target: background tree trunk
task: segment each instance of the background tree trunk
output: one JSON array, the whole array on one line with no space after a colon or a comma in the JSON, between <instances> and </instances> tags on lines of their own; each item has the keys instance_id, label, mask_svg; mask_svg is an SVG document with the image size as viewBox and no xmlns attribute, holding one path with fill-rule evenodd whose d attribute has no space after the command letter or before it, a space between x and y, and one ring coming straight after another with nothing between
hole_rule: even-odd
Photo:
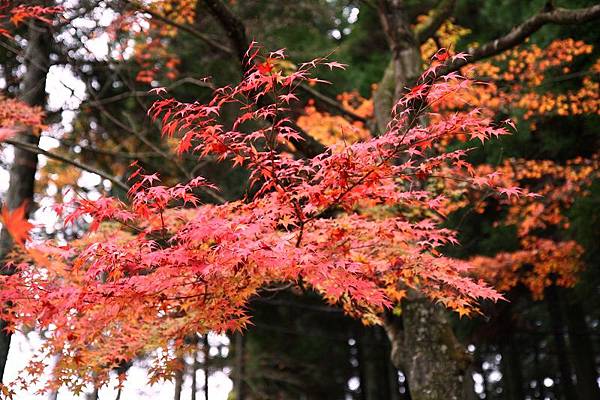
<instances>
[{"instance_id":1,"label":"background tree trunk","mask_svg":"<svg viewBox=\"0 0 600 400\"><path fill-rule=\"evenodd\" d=\"M46 102L46 77L49 69L51 41L52 35L50 31L51 27L46 23L38 21L33 21L29 23L27 47L25 57L26 72L23 78L20 97L22 101L32 106L44 106ZM34 181L38 163L37 154L14 147L14 159L9 172L10 176L9 185L4 201L4 206L11 210L16 208L25 202L28 202L27 215L33 208ZM3 379L6 364L11 340L11 335L3 330L6 326L5 321L0 321L0 379ZM5 258L13 247L12 239L6 230L2 229L0 233L0 263L4 263ZM29 130L19 135L19 140L37 146L40 136ZM10 274L15 271L3 267L1 273Z\"/></svg>"},{"instance_id":2,"label":"background tree trunk","mask_svg":"<svg viewBox=\"0 0 600 400\"><path fill-rule=\"evenodd\" d=\"M577 378L577 392L580 399L600 399L600 389L597 382L597 375L596 364L594 358L594 349L590 334L585 318L585 314L581 303L577 300L572 300L567 303L566 319L569 335L569 342L575 371Z\"/></svg>"},{"instance_id":3,"label":"background tree trunk","mask_svg":"<svg viewBox=\"0 0 600 400\"><path fill-rule=\"evenodd\" d=\"M558 365L560 373L560 382L558 386L567 400L574 400L578 398L572 380L572 370L571 363L568 356L567 344L565 339L564 330L565 324L562 317L561 307L559 295L557 287L554 284L546 288L545 294L548 311L555 347L557 353Z\"/></svg>"},{"instance_id":4,"label":"background tree trunk","mask_svg":"<svg viewBox=\"0 0 600 400\"><path fill-rule=\"evenodd\" d=\"M234 386L236 394L236 400L243 400L246 398L245 387L245 339L242 333L236 332L234 336L235 367L234 376Z\"/></svg>"}]
</instances>

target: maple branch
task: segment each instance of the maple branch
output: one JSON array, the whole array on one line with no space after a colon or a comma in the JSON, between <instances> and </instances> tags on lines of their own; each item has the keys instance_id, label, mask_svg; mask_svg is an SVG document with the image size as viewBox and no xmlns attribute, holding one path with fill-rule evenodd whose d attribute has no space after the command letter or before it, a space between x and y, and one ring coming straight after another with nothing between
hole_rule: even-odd
<instances>
[{"instance_id":1,"label":"maple branch","mask_svg":"<svg viewBox=\"0 0 600 400\"><path fill-rule=\"evenodd\" d=\"M74 166L82 170L98 175L103 178L108 180L123 190L128 191L129 187L115 176L111 175L106 172L84 163L74 160L68 158L59 154L42 149L35 145L26 143L11 139L6 139L4 142L29 152L39 154Z\"/></svg>"},{"instance_id":2,"label":"maple branch","mask_svg":"<svg viewBox=\"0 0 600 400\"><path fill-rule=\"evenodd\" d=\"M182 30L196 37L211 47L227 54L232 54L233 50L214 40L207 35L199 31L188 25L182 24L175 21L148 8L132 0L122 0L127 4L141 12L146 13L159 20L167 24Z\"/></svg>"},{"instance_id":3,"label":"maple branch","mask_svg":"<svg viewBox=\"0 0 600 400\"><path fill-rule=\"evenodd\" d=\"M246 35L246 31L243 22L237 18L225 4L218 0L204 0L204 3L212 15L221 25L235 49L235 53L240 63L244 76L249 66L245 56L246 52L250 45ZM291 139L290 141L298 151L306 157L311 158L323 153L326 149L324 145L315 139L296 124L290 123L291 127L298 132L302 140ZM332 98L331 102L336 102Z\"/></svg>"},{"instance_id":4,"label":"maple branch","mask_svg":"<svg viewBox=\"0 0 600 400\"><path fill-rule=\"evenodd\" d=\"M247 38L245 27L241 20L236 17L225 4L218 0L204 0L204 3L208 9L225 31L230 41L235 46L235 53L244 68L245 64L245 54L249 46L249 42Z\"/></svg>"},{"instance_id":5,"label":"maple branch","mask_svg":"<svg viewBox=\"0 0 600 400\"><path fill-rule=\"evenodd\" d=\"M316 99L333 108L341 114L346 116L354 120L366 123L367 119L358 115L353 112L346 109L337 101L328 96L325 95L318 91L303 83L297 86L299 88L315 98Z\"/></svg>"},{"instance_id":6,"label":"maple branch","mask_svg":"<svg viewBox=\"0 0 600 400\"><path fill-rule=\"evenodd\" d=\"M431 11L428 19L423 24L419 24L414 30L414 34L418 43L422 44L435 34L441 25L448 19L454 10L456 0L441 0L439 4Z\"/></svg>"},{"instance_id":7,"label":"maple branch","mask_svg":"<svg viewBox=\"0 0 600 400\"><path fill-rule=\"evenodd\" d=\"M522 43L530 36L546 24L564 25L585 23L600 18L600 4L595 5L587 8L571 9L559 8L549 10L545 10L529 18L519 25L513 27L511 31L505 35L481 46L477 48L472 48L468 50L466 59L456 59L450 62L442 69L437 72L441 75L461 69L461 67L498 54Z\"/></svg>"},{"instance_id":8,"label":"maple branch","mask_svg":"<svg viewBox=\"0 0 600 400\"><path fill-rule=\"evenodd\" d=\"M452 57L435 69L435 72L421 77L418 83L426 85L426 87L424 95L416 98L411 102L411 109L416 110L426 105L427 101L426 99L432 83L439 77L459 70L464 66L471 64L478 61L501 53L522 43L530 36L542 27L547 24L567 25L577 23L584 23L600 18L600 3L591 7L575 9L553 8L550 9L546 8L539 13L528 19L519 25L515 26L509 33L501 37L474 49L469 49L467 53L462 57Z\"/></svg>"}]
</instances>

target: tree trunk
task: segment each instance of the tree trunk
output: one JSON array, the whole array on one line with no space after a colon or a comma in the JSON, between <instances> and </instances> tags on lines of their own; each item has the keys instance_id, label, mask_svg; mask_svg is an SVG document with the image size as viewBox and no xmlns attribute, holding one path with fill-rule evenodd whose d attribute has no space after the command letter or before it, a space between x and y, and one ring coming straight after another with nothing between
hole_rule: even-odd
<instances>
[{"instance_id":1,"label":"tree trunk","mask_svg":"<svg viewBox=\"0 0 600 400\"><path fill-rule=\"evenodd\" d=\"M94 387L92 392L86 394L85 397L86 400L98 400L99 398L99 389L96 387Z\"/></svg>"},{"instance_id":2,"label":"tree trunk","mask_svg":"<svg viewBox=\"0 0 600 400\"><path fill-rule=\"evenodd\" d=\"M23 78L20 99L31 106L44 106L46 101L45 84L50 62L49 58L51 45L50 41L52 37L48 24L38 21L29 23L28 36L28 42L25 57L26 72ZM10 169L9 187L4 202L6 207L11 210L17 208L26 201L28 205L27 214L32 210L35 176L37 169L37 154L14 147L14 159ZM3 379L11 339L11 335L4 330L6 323L0 320L0 379ZM0 233L0 264L12 249L13 242L8 232L4 228ZM30 144L37 145L40 138L30 130L20 135L19 139ZM2 268L2 274L10 274L15 272L9 269Z\"/></svg>"},{"instance_id":3,"label":"tree trunk","mask_svg":"<svg viewBox=\"0 0 600 400\"><path fill-rule=\"evenodd\" d=\"M203 338L203 348L204 362L203 366L204 374L204 382L203 386L204 390L204 399L207 400L209 399L209 388L210 366L210 347L208 337L208 333L206 333Z\"/></svg>"},{"instance_id":4,"label":"tree trunk","mask_svg":"<svg viewBox=\"0 0 600 400\"><path fill-rule=\"evenodd\" d=\"M392 361L396 367L406 373L411 399L416 400L454 400L462 399L468 390L472 390L472 381L464 379L471 360L467 352L456 338L443 309L422 296L414 293L402 304L402 319L395 317L388 318L384 326L392 346ZM418 40L411 27L402 0L380 0L379 5L379 17L392 53L392 59L374 96L375 114L379 129L383 131L389 120L393 105L406 89L415 82L423 71Z\"/></svg>"},{"instance_id":5,"label":"tree trunk","mask_svg":"<svg viewBox=\"0 0 600 400\"><path fill-rule=\"evenodd\" d=\"M523 388L523 381L521 361L519 355L520 354L519 350L518 341L515 341L512 333L507 332L504 338L501 339L500 350L502 357L502 364L501 364L504 387L506 392L506 400L521 400L525 398Z\"/></svg>"},{"instance_id":6,"label":"tree trunk","mask_svg":"<svg viewBox=\"0 0 600 400\"><path fill-rule=\"evenodd\" d=\"M181 396L183 385L185 366L185 362L182 356L179 361L180 361L180 367L182 368L175 371L174 382L175 385L174 390L174 400L181 400Z\"/></svg>"},{"instance_id":7,"label":"tree trunk","mask_svg":"<svg viewBox=\"0 0 600 400\"><path fill-rule=\"evenodd\" d=\"M359 344L359 364L361 372L361 392L363 400L397 399L399 395L398 390L394 393L390 393L390 384L388 381L388 374L387 365L389 361L387 358L387 354L383 354L386 348L385 337L377 328L362 327ZM397 383L397 375L395 379Z\"/></svg>"},{"instance_id":8,"label":"tree trunk","mask_svg":"<svg viewBox=\"0 0 600 400\"><path fill-rule=\"evenodd\" d=\"M594 356L595 354L587 325L583 308L580 302L576 300L569 302L566 314L566 319L569 335L569 342L573 359L573 363L577 379L577 384L576 388L580 399L600 399L600 391L597 381L598 376Z\"/></svg>"},{"instance_id":9,"label":"tree trunk","mask_svg":"<svg viewBox=\"0 0 600 400\"><path fill-rule=\"evenodd\" d=\"M243 400L246 398L245 389L245 338L241 332L236 332L234 344L235 358L234 385L236 393L236 400Z\"/></svg>"},{"instance_id":10,"label":"tree trunk","mask_svg":"<svg viewBox=\"0 0 600 400\"><path fill-rule=\"evenodd\" d=\"M198 365L199 367L198 360L198 350L197 345L193 354L192 371L192 383L191 400L196 400L197 398L197 392L198 388L197 379Z\"/></svg>"},{"instance_id":11,"label":"tree trunk","mask_svg":"<svg viewBox=\"0 0 600 400\"><path fill-rule=\"evenodd\" d=\"M567 346L564 334L564 329L565 325L562 316L560 301L557 287L554 284L546 288L545 294L553 337L557 354L559 371L560 371L560 384L558 386L566 399L571 400L577 399L577 395L572 380L572 369L568 354Z\"/></svg>"},{"instance_id":12,"label":"tree trunk","mask_svg":"<svg viewBox=\"0 0 600 400\"><path fill-rule=\"evenodd\" d=\"M403 303L401 320L397 317L389 317L384 325L392 346L392 361L395 366L406 373L409 385L411 400L461 400L465 392L465 384L471 384L470 380L465 380L465 374L470 364L470 358L455 336L445 314L445 310L424 298L419 298Z\"/></svg>"}]
</instances>

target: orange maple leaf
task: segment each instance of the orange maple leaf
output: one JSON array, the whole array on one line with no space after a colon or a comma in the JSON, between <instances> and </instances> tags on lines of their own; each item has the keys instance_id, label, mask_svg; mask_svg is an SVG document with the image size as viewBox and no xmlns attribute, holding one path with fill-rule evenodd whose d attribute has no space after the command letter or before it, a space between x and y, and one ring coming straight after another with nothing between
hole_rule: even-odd
<instances>
[{"instance_id":1,"label":"orange maple leaf","mask_svg":"<svg viewBox=\"0 0 600 400\"><path fill-rule=\"evenodd\" d=\"M29 232L33 225L26 219L26 202L24 202L18 207L10 212L7 206L2 208L1 219L5 227L12 237L15 243L22 245L29 236Z\"/></svg>"}]
</instances>

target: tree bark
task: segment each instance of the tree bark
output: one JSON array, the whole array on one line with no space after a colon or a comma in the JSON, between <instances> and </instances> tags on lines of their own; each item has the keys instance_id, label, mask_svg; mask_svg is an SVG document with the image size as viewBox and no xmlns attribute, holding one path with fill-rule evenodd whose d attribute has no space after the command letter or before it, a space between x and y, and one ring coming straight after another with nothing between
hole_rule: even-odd
<instances>
[{"instance_id":1,"label":"tree bark","mask_svg":"<svg viewBox=\"0 0 600 400\"><path fill-rule=\"evenodd\" d=\"M472 385L471 379L466 379L470 362L469 356L452 331L444 311L421 296L413 295L403 303L401 321L396 317L388 318L384 325L392 346L392 359L395 366L406 372L412 400L461 399L470 389L464 385ZM441 0L421 29L412 30L404 0L379 0L377 4L380 20L393 56L374 97L375 115L379 130L385 132L393 105L406 89L416 81L422 72L422 62L420 54L420 46L452 12L455 1ZM572 10L560 9L544 10L515 27L507 34L476 49L470 49L468 57L452 60L440 70L440 74L458 70L464 65L498 54L519 44L546 24L565 24L591 21L600 17L600 4L589 8ZM565 383L569 386L571 377L567 373Z\"/></svg>"},{"instance_id":2,"label":"tree bark","mask_svg":"<svg viewBox=\"0 0 600 400\"><path fill-rule=\"evenodd\" d=\"M52 36L49 24L38 21L34 21L29 23L28 40L25 56L26 71L22 82L20 99L31 106L44 106L46 102L45 88L46 84L46 78L50 63L50 52ZM9 187L4 200L4 206L11 210L16 208L25 202L28 204L27 211L28 216L33 208L34 180L37 169L37 154L15 147L14 152L14 159L10 169ZM0 379L3 379L11 338L10 333L5 332L6 323L0 320ZM13 241L8 232L3 228L0 234L0 263L4 263L6 257L13 247ZM22 134L21 141L37 147L40 137L29 130ZM1 274L13 274L13 270L7 268L3 265Z\"/></svg>"},{"instance_id":3,"label":"tree bark","mask_svg":"<svg viewBox=\"0 0 600 400\"><path fill-rule=\"evenodd\" d=\"M396 316L388 317L384 325L392 346L392 361L395 366L405 372L408 380L411 399L416 400L457 400L462 399L466 389L464 384L471 384L470 380L465 379L465 374L471 362L470 357L456 338L441 306L433 305L427 298L419 297L403 303L401 320Z\"/></svg>"}]
</instances>

